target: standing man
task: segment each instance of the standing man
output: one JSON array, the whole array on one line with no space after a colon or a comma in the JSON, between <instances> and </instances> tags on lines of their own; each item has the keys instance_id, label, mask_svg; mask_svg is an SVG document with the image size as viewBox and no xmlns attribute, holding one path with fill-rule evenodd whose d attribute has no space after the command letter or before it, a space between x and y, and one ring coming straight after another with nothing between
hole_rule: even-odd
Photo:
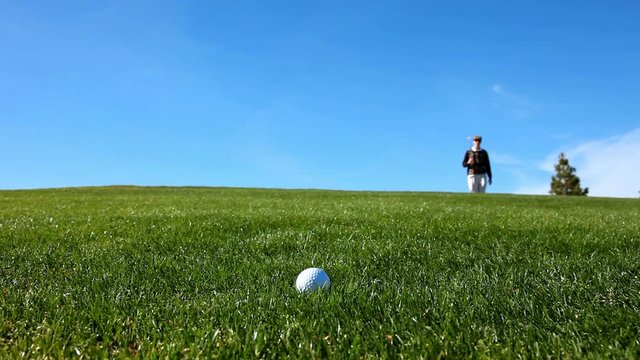
<instances>
[{"instance_id":1,"label":"standing man","mask_svg":"<svg viewBox=\"0 0 640 360\"><path fill-rule=\"evenodd\" d=\"M473 147L465 152L465 155L462 164L462 166L467 168L467 178L469 190L472 193L484 193L486 188L487 178L490 186L492 183L492 175L489 157L487 151L481 148L480 145L482 140L482 136L473 136Z\"/></svg>"}]
</instances>

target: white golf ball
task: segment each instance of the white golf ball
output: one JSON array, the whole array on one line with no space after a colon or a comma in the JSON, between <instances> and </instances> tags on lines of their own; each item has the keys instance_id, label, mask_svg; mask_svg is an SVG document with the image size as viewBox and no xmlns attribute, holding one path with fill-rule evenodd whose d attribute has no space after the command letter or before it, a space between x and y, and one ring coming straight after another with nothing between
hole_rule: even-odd
<instances>
[{"instance_id":1,"label":"white golf ball","mask_svg":"<svg viewBox=\"0 0 640 360\"><path fill-rule=\"evenodd\" d=\"M331 285L331 281L327 273L323 269L317 268L307 268L301 272L298 276L296 280L296 287L299 292L304 293L313 292L319 289L324 290L328 290Z\"/></svg>"}]
</instances>

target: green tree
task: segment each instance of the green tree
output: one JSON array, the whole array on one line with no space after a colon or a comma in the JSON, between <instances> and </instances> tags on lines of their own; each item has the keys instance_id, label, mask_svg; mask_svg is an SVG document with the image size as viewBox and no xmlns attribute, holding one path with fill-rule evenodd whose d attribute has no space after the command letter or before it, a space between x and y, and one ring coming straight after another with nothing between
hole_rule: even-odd
<instances>
[{"instance_id":1,"label":"green tree","mask_svg":"<svg viewBox=\"0 0 640 360\"><path fill-rule=\"evenodd\" d=\"M555 195L569 195L586 196L588 193L588 188L581 189L579 177L575 175L576 169L569 165L569 161L566 157L564 153L560 153L559 160L555 167L556 175L552 177L550 194Z\"/></svg>"}]
</instances>

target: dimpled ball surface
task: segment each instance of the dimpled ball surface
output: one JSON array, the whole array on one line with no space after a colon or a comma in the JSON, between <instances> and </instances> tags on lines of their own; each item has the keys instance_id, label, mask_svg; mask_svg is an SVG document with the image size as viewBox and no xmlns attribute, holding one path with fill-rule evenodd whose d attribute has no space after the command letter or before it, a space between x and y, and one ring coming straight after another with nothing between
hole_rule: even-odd
<instances>
[{"instance_id":1,"label":"dimpled ball surface","mask_svg":"<svg viewBox=\"0 0 640 360\"><path fill-rule=\"evenodd\" d=\"M331 283L330 279L328 275L323 269L317 268L307 268L301 272L298 276L296 280L296 287L298 291L302 293L313 292L319 289L326 290L330 289Z\"/></svg>"}]
</instances>

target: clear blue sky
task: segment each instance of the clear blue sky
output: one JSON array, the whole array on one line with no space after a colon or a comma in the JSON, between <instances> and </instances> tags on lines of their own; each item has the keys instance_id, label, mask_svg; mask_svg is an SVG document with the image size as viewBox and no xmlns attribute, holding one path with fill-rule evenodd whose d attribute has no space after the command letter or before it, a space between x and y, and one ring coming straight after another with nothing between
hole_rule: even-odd
<instances>
[{"instance_id":1,"label":"clear blue sky","mask_svg":"<svg viewBox=\"0 0 640 360\"><path fill-rule=\"evenodd\" d=\"M640 1L241 1L0 1L0 189L12 189L122 184L179 186L184 185L466 192L465 173L461 163L470 135L481 134L495 170L491 193L546 193L557 155L563 150L594 196L638 197L640 188L640 13Z\"/></svg>"}]
</instances>

